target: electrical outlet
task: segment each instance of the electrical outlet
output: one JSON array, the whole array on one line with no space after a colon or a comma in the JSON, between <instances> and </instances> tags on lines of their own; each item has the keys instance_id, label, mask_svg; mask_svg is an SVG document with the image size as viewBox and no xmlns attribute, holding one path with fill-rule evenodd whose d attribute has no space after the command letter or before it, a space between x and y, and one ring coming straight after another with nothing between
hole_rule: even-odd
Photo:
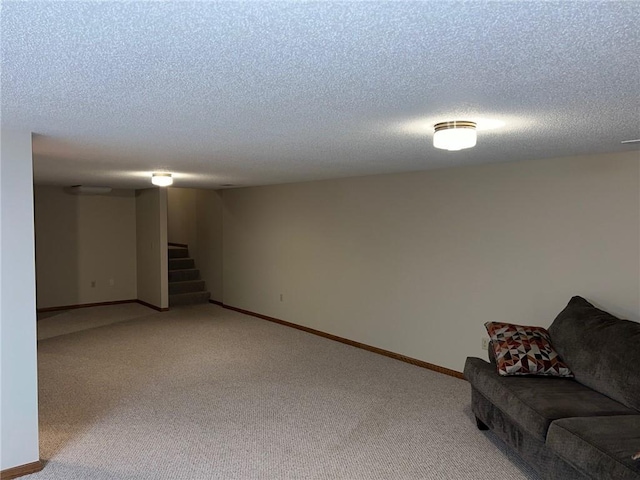
<instances>
[{"instance_id":1,"label":"electrical outlet","mask_svg":"<svg viewBox=\"0 0 640 480\"><path fill-rule=\"evenodd\" d=\"M485 337L483 337L482 340L482 349L484 350L488 350L489 339Z\"/></svg>"},{"instance_id":2,"label":"electrical outlet","mask_svg":"<svg viewBox=\"0 0 640 480\"><path fill-rule=\"evenodd\" d=\"M91 282L91 288L95 288L96 286L96 282L97 281L93 280Z\"/></svg>"},{"instance_id":3,"label":"electrical outlet","mask_svg":"<svg viewBox=\"0 0 640 480\"><path fill-rule=\"evenodd\" d=\"M109 285L112 286L114 286L114 282L115 283L113 278L112 277L109 281Z\"/></svg>"},{"instance_id":4,"label":"electrical outlet","mask_svg":"<svg viewBox=\"0 0 640 480\"><path fill-rule=\"evenodd\" d=\"M280 301L283 302L283 295L281 292L280 297Z\"/></svg>"}]
</instances>

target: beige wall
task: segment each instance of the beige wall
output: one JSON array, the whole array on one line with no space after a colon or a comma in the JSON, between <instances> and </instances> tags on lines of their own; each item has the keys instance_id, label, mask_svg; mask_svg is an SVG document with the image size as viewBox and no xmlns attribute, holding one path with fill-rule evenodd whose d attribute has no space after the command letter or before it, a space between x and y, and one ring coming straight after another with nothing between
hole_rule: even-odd
<instances>
[{"instance_id":1,"label":"beige wall","mask_svg":"<svg viewBox=\"0 0 640 480\"><path fill-rule=\"evenodd\" d=\"M208 190L196 190L197 248L195 255L196 265L200 270L201 278L205 280L207 288L211 293L211 299L222 302L223 298L223 275L222 271L223 253L222 212L222 199L220 191Z\"/></svg>"},{"instance_id":2,"label":"beige wall","mask_svg":"<svg viewBox=\"0 0 640 480\"><path fill-rule=\"evenodd\" d=\"M167 188L167 201L168 215L167 226L168 242L186 244L190 247L196 248L197 244L196 195L198 190L183 188Z\"/></svg>"},{"instance_id":3,"label":"beige wall","mask_svg":"<svg viewBox=\"0 0 640 480\"><path fill-rule=\"evenodd\" d=\"M150 188L136 191L136 221L137 267L137 285L138 299L160 308L168 308L167 213L167 193L165 188Z\"/></svg>"},{"instance_id":4,"label":"beige wall","mask_svg":"<svg viewBox=\"0 0 640 480\"><path fill-rule=\"evenodd\" d=\"M219 191L199 189L169 188L167 192L168 196L168 236L169 242L184 244L188 244L190 257L195 258L196 268L200 269L201 277L205 281L207 290L211 292L211 300L222 301L222 199Z\"/></svg>"},{"instance_id":5,"label":"beige wall","mask_svg":"<svg viewBox=\"0 0 640 480\"><path fill-rule=\"evenodd\" d=\"M72 195L65 192L62 187L38 186L34 190L35 206L36 261L37 287L37 304L39 308L133 299L137 298L136 265L136 221L135 198L133 190L116 190L108 195Z\"/></svg>"},{"instance_id":6,"label":"beige wall","mask_svg":"<svg viewBox=\"0 0 640 480\"><path fill-rule=\"evenodd\" d=\"M36 339L36 310L35 277L33 207L32 136L30 132L18 132L2 130L0 134L0 242L2 246L0 255L0 471L38 461L38 405Z\"/></svg>"},{"instance_id":7,"label":"beige wall","mask_svg":"<svg viewBox=\"0 0 640 480\"><path fill-rule=\"evenodd\" d=\"M480 348L486 320L548 326L572 295L581 294L605 309L637 321L640 317L640 221L639 158L637 152L489 165L433 171L230 190L224 192L223 248L224 303L293 322L460 371L466 356L487 356Z\"/></svg>"}]
</instances>

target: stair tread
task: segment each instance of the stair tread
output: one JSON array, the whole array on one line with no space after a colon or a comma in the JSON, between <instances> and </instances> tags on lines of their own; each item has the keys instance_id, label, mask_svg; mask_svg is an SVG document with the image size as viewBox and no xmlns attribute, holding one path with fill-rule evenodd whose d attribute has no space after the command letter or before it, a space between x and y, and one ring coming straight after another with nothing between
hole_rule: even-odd
<instances>
[{"instance_id":1,"label":"stair tread","mask_svg":"<svg viewBox=\"0 0 640 480\"><path fill-rule=\"evenodd\" d=\"M180 269L184 270L185 269L191 269L195 267L195 263L194 259L190 258L183 258L179 259L169 259L168 267L173 270Z\"/></svg>"},{"instance_id":2,"label":"stair tread","mask_svg":"<svg viewBox=\"0 0 640 480\"><path fill-rule=\"evenodd\" d=\"M210 292L205 290L202 291L192 292L181 293L168 295L171 297L189 296L193 296L206 294L210 294Z\"/></svg>"},{"instance_id":3,"label":"stair tread","mask_svg":"<svg viewBox=\"0 0 640 480\"><path fill-rule=\"evenodd\" d=\"M198 292L194 292L175 294L169 295L169 306L178 306L193 305L203 303L207 303L211 297L211 293L208 291L202 291Z\"/></svg>"},{"instance_id":4,"label":"stair tread","mask_svg":"<svg viewBox=\"0 0 640 480\"><path fill-rule=\"evenodd\" d=\"M206 290L206 284L204 280L200 278L200 270L196 267L194 258L189 255L188 247L172 246L170 244L168 253L169 295L169 305L172 306L196 304L208 302L211 296L210 292Z\"/></svg>"},{"instance_id":5,"label":"stair tread","mask_svg":"<svg viewBox=\"0 0 640 480\"><path fill-rule=\"evenodd\" d=\"M167 253L168 259L171 260L183 259L190 258L188 249L184 248L170 248Z\"/></svg>"},{"instance_id":6,"label":"stair tread","mask_svg":"<svg viewBox=\"0 0 640 480\"><path fill-rule=\"evenodd\" d=\"M179 278L183 278L186 280L198 280L200 275L199 269L185 269L169 270L168 274L170 281L183 281L181 280L176 280Z\"/></svg>"},{"instance_id":7,"label":"stair tread","mask_svg":"<svg viewBox=\"0 0 640 480\"><path fill-rule=\"evenodd\" d=\"M178 276L178 278L173 278L170 274L168 285L170 295L176 295L186 293L201 293L206 292L206 283L204 279L199 278L199 272L193 271L186 276Z\"/></svg>"}]
</instances>

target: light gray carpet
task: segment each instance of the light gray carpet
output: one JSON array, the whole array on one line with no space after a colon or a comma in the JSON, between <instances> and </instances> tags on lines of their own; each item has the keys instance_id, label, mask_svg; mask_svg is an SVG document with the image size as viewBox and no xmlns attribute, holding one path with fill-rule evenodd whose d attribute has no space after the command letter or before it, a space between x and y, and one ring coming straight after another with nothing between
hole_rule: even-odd
<instances>
[{"instance_id":1,"label":"light gray carpet","mask_svg":"<svg viewBox=\"0 0 640 480\"><path fill-rule=\"evenodd\" d=\"M100 306L69 310L38 313L37 334L38 341L44 339L119 322L144 316L155 312L156 311L137 303L127 303L108 306Z\"/></svg>"},{"instance_id":2,"label":"light gray carpet","mask_svg":"<svg viewBox=\"0 0 640 480\"><path fill-rule=\"evenodd\" d=\"M87 329L79 330L76 310L70 320L76 331L46 338L38 342L41 431L41 457L47 462L43 471L24 478L77 480L96 479L473 479L497 478L538 480L537 476L491 434L477 431L470 409L470 388L466 382L273 323L249 317L211 305L200 305L159 313L143 310L138 317L95 327L87 310ZM65 314L50 319L65 322Z\"/></svg>"}]
</instances>

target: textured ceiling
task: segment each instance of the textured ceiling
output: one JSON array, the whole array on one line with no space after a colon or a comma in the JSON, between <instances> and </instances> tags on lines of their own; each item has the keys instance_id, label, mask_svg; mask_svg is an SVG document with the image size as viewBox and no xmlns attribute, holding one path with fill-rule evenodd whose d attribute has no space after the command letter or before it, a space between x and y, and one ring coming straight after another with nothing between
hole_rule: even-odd
<instances>
[{"instance_id":1,"label":"textured ceiling","mask_svg":"<svg viewBox=\"0 0 640 480\"><path fill-rule=\"evenodd\" d=\"M176 186L215 187L225 184L256 185L592 153L638 150L638 145L621 145L621 141L640 137L640 1L483 2L479 1L296 3L256 2L1 2L2 53L1 127L34 131L34 171L36 183L146 187L151 170L175 171ZM503 122L504 127L479 131L477 148L459 152L439 151L432 147L432 124L453 119Z\"/></svg>"}]
</instances>

